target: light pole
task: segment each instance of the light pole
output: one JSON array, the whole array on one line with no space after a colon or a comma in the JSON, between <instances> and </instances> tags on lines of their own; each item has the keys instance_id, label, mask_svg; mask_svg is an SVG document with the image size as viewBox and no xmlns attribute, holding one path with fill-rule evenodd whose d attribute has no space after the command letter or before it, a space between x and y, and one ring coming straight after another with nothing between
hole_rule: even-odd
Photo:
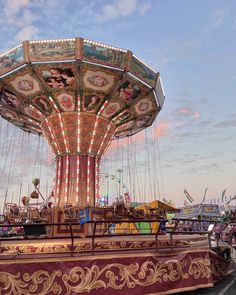
<instances>
[{"instance_id":1,"label":"light pole","mask_svg":"<svg viewBox=\"0 0 236 295\"><path fill-rule=\"evenodd\" d=\"M109 174L107 173L105 174L106 182L107 189L106 192L106 205L108 205L108 201L109 189Z\"/></svg>"},{"instance_id":2,"label":"light pole","mask_svg":"<svg viewBox=\"0 0 236 295\"><path fill-rule=\"evenodd\" d=\"M118 181L119 185L118 186L118 197L120 200L120 193L121 179L121 173L124 171L122 169L118 169L118 175L119 173Z\"/></svg>"}]
</instances>

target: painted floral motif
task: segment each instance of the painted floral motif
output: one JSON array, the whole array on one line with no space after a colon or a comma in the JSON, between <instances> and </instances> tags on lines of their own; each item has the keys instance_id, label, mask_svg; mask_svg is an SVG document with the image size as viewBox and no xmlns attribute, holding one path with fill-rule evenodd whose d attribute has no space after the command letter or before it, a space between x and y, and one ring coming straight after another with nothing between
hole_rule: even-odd
<instances>
[{"instance_id":1,"label":"painted floral motif","mask_svg":"<svg viewBox=\"0 0 236 295\"><path fill-rule=\"evenodd\" d=\"M26 92L32 90L33 88L33 81L27 80L22 80L18 82L17 87L18 89Z\"/></svg>"},{"instance_id":2,"label":"painted floral motif","mask_svg":"<svg viewBox=\"0 0 236 295\"><path fill-rule=\"evenodd\" d=\"M109 90L112 86L114 81L114 76L105 72L99 71L97 71L87 70L84 75L83 80L85 87L87 87L91 89L101 91L105 91Z\"/></svg>"},{"instance_id":3,"label":"painted floral motif","mask_svg":"<svg viewBox=\"0 0 236 295\"><path fill-rule=\"evenodd\" d=\"M71 87L75 86L75 77L73 72L71 68L65 68L63 69L61 68L56 67L51 69L43 70L41 73L43 77L44 81L45 81L49 88L58 89L62 89L66 87Z\"/></svg>"},{"instance_id":4,"label":"painted floral motif","mask_svg":"<svg viewBox=\"0 0 236 295\"><path fill-rule=\"evenodd\" d=\"M22 76L18 76L13 80L11 81L11 85L18 91L24 94L25 95L30 95L35 93L40 90L40 88L39 84L29 73L26 74Z\"/></svg>"},{"instance_id":5,"label":"painted floral motif","mask_svg":"<svg viewBox=\"0 0 236 295\"><path fill-rule=\"evenodd\" d=\"M144 99L143 99L136 104L135 107L134 107L137 114L144 114L151 111L152 109L152 102L150 98L146 98Z\"/></svg>"},{"instance_id":6,"label":"painted floral motif","mask_svg":"<svg viewBox=\"0 0 236 295\"><path fill-rule=\"evenodd\" d=\"M19 106L21 101L20 101L19 97L18 97L12 92L6 89L5 89L0 92L0 102L4 104L6 106L16 108Z\"/></svg>"},{"instance_id":7,"label":"painted floral motif","mask_svg":"<svg viewBox=\"0 0 236 295\"><path fill-rule=\"evenodd\" d=\"M109 83L107 79L105 77L98 75L94 75L89 77L88 76L87 81L89 81L90 84L97 87L101 87L105 86Z\"/></svg>"},{"instance_id":8,"label":"painted floral motif","mask_svg":"<svg viewBox=\"0 0 236 295\"><path fill-rule=\"evenodd\" d=\"M58 95L57 94L56 99L58 102L63 111L73 111L75 107L74 98L72 94L64 93L62 93Z\"/></svg>"}]
</instances>

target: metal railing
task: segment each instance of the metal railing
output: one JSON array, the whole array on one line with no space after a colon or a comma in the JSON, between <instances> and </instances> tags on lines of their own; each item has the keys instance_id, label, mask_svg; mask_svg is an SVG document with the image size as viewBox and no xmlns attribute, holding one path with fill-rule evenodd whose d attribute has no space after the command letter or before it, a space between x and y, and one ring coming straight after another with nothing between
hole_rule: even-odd
<instances>
[{"instance_id":1,"label":"metal railing","mask_svg":"<svg viewBox=\"0 0 236 295\"><path fill-rule=\"evenodd\" d=\"M86 238L91 239L91 254L94 255L96 248L95 241L99 238L125 237L142 236L153 236L155 240L155 250L158 251L158 236L164 233L169 237L171 248L172 250L174 248L173 237L175 235L186 235L184 234L193 235L208 235L209 248L211 249L211 235L213 234L216 222L208 220L177 219L175 218L171 220L171 225L167 219L160 219L156 218L154 219L121 219L93 220L86 223L89 227L89 232L86 236ZM0 242L5 241L39 240L62 239L70 239L70 255L74 256L74 246L76 237L80 239L85 238L84 234L77 233L75 227L82 225L78 222L67 222L65 223L34 223L4 224L0 224L0 228L13 228L15 227L20 229L19 235L14 237L4 237L0 236ZM52 228L58 226L65 226L67 235L57 235L55 236L51 235L52 231ZM129 225L134 224L134 230L130 229L126 230L124 227L122 230L117 229L115 225L125 225L123 224ZM146 224L148 225L147 229L143 228L139 228L140 224ZM212 225L210 229L209 228L210 223Z\"/></svg>"}]
</instances>

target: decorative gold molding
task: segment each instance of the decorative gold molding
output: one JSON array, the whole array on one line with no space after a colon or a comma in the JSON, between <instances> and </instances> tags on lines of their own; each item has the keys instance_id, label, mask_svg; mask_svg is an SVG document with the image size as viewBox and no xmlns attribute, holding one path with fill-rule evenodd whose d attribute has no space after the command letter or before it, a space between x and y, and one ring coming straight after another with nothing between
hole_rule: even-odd
<instances>
[{"instance_id":1,"label":"decorative gold molding","mask_svg":"<svg viewBox=\"0 0 236 295\"><path fill-rule=\"evenodd\" d=\"M110 263L100 268L95 262L91 267L88 266L84 267L78 266L72 267L68 273L63 272L59 269L53 271L37 270L31 274L27 272L23 273L18 272L14 275L5 271L0 271L0 281L1 285L0 292L4 290L5 294L35 294L46 294L50 292L57 294L69 295L70 294L88 292L102 288L115 290L128 289L133 289L137 287L148 287L155 284L173 283L182 280L196 279L207 280L208 285L211 272L209 266L211 261L207 258L196 258L186 257L181 260L177 259L171 259L164 261L157 259L152 261L147 260L140 264L137 261L128 265L120 263Z\"/></svg>"}]
</instances>

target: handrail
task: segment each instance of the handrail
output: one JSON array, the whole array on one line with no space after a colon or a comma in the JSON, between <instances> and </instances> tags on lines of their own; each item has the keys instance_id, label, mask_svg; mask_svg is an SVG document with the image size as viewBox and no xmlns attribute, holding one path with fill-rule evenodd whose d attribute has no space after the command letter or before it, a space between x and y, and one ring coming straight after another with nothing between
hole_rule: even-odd
<instances>
[{"instance_id":1,"label":"handrail","mask_svg":"<svg viewBox=\"0 0 236 295\"><path fill-rule=\"evenodd\" d=\"M158 238L161 232L161 224L167 225L168 220L163 218L147 219L115 219L93 220L87 221L87 224L92 224L92 229L91 234L86 236L87 238L91 238L91 254L94 255L95 251L95 239L101 237L110 237L119 236L117 237L126 236L155 236L155 248L158 252ZM211 248L211 242L210 237L215 227L216 222L209 220L202 220L180 219L175 218L170 221L174 222L174 226L172 227L167 226L171 247L173 250L173 235L178 234L208 234L209 248ZM74 254L74 242L75 238L85 238L81 235L75 235L74 230L73 232L74 226L80 225L80 222L65 222L63 223L28 223L6 224L0 224L0 228L7 227L20 227L24 229L28 226L33 227L64 226L69 227L68 236L47 237L39 237L34 237L30 238L31 240L46 239L54 239L67 238L71 240L71 244L70 255L73 256ZM109 232L110 227L114 224L131 223L157 223L157 229L153 232L145 232L131 233L133 232L125 233L115 233ZM210 231L201 230L197 231L182 231L178 229L179 224L183 221L184 222L195 222L202 223L206 222L215 225ZM97 226L100 224L104 224L104 228L108 223L108 227L104 230L102 234L97 234ZM0 241L13 240L19 240L19 238L4 238L0 237ZM27 235L24 233L22 233L20 240L27 238L32 235Z\"/></svg>"}]
</instances>

